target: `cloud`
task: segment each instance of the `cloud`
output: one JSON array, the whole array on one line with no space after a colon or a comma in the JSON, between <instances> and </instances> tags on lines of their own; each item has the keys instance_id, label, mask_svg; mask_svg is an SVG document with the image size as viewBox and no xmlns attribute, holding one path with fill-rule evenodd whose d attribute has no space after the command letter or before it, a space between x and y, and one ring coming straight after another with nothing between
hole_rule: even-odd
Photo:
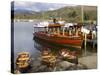
<instances>
[{"instance_id":1,"label":"cloud","mask_svg":"<svg viewBox=\"0 0 100 75\"><path fill-rule=\"evenodd\" d=\"M14 2L15 6L25 7L29 7L33 5L34 3L34 2L22 1L16 1Z\"/></svg>"},{"instance_id":2,"label":"cloud","mask_svg":"<svg viewBox=\"0 0 100 75\"><path fill-rule=\"evenodd\" d=\"M37 11L37 12L42 11L53 10L58 9L62 7L69 6L67 4L63 4L51 3L45 3L35 2L21 1L15 1L14 4L15 9L23 9Z\"/></svg>"},{"instance_id":3,"label":"cloud","mask_svg":"<svg viewBox=\"0 0 100 75\"><path fill-rule=\"evenodd\" d=\"M56 9L53 8L49 8L48 10L52 10L51 11Z\"/></svg>"},{"instance_id":4,"label":"cloud","mask_svg":"<svg viewBox=\"0 0 100 75\"><path fill-rule=\"evenodd\" d=\"M15 6L27 6L26 2L19 1L17 2L18 1L14 2Z\"/></svg>"}]
</instances>

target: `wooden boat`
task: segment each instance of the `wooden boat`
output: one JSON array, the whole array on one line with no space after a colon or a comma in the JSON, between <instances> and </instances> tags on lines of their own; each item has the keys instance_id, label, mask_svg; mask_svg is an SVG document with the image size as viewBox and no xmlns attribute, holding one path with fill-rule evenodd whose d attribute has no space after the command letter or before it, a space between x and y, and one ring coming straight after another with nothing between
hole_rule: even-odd
<instances>
[{"instance_id":1,"label":"wooden boat","mask_svg":"<svg viewBox=\"0 0 100 75\"><path fill-rule=\"evenodd\" d=\"M64 57L62 58L74 59L78 56L77 55L75 51L71 51L66 49L61 49L59 52L60 56Z\"/></svg>"},{"instance_id":2,"label":"wooden boat","mask_svg":"<svg viewBox=\"0 0 100 75\"><path fill-rule=\"evenodd\" d=\"M79 29L80 29L79 26L72 26L74 27L75 31L75 33L73 34L71 34L71 30L74 29L72 28L69 29L69 33L66 33L65 30L64 24L54 23L53 24L49 24L49 25L44 27L45 31L41 31L35 32L33 33L34 37L35 37L42 40L52 43L64 45L70 46L78 48L81 48L83 42L83 38L80 36L78 32L80 32ZM34 28L38 28L40 27L36 27Z\"/></svg>"},{"instance_id":3,"label":"wooden boat","mask_svg":"<svg viewBox=\"0 0 100 75\"><path fill-rule=\"evenodd\" d=\"M45 49L44 51L43 49L41 56L42 60L42 64L44 64L48 66L49 67L54 67L56 63L56 56L52 54L49 50Z\"/></svg>"},{"instance_id":4,"label":"wooden boat","mask_svg":"<svg viewBox=\"0 0 100 75\"><path fill-rule=\"evenodd\" d=\"M22 70L23 70L29 67L30 63L29 65L30 61L30 57L28 52L23 52L19 53L17 58L16 61L16 65L17 69Z\"/></svg>"},{"instance_id":5,"label":"wooden boat","mask_svg":"<svg viewBox=\"0 0 100 75\"><path fill-rule=\"evenodd\" d=\"M65 49L61 49L59 52L59 56L61 56L61 58L68 61L72 63L78 64L78 55L76 51L72 51Z\"/></svg>"},{"instance_id":6,"label":"wooden boat","mask_svg":"<svg viewBox=\"0 0 100 75\"><path fill-rule=\"evenodd\" d=\"M39 33L34 33L34 36L40 39L50 42L60 44L71 46L79 48L81 48L82 43L82 39L79 37L71 36L65 37L53 35L48 35L44 33L38 32Z\"/></svg>"}]
</instances>

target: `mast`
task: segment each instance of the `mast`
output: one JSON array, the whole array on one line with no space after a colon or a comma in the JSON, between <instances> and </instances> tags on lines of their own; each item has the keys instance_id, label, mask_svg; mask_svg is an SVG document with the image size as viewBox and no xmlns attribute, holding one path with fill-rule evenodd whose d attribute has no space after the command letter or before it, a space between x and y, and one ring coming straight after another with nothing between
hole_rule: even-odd
<instances>
[{"instance_id":1,"label":"mast","mask_svg":"<svg viewBox=\"0 0 100 75\"><path fill-rule=\"evenodd\" d=\"M87 48L86 50L87 42L86 44L87 39L87 35L84 31L83 33L84 41L84 51L85 49L84 54L85 56L87 53ZM83 26L84 19L83 6L82 4L81 9L81 14L82 24Z\"/></svg>"},{"instance_id":2,"label":"mast","mask_svg":"<svg viewBox=\"0 0 100 75\"><path fill-rule=\"evenodd\" d=\"M42 18L44 22L44 11L42 11Z\"/></svg>"},{"instance_id":3,"label":"mast","mask_svg":"<svg viewBox=\"0 0 100 75\"><path fill-rule=\"evenodd\" d=\"M82 4L81 9L81 18L83 24L84 22L84 9L83 11L84 7Z\"/></svg>"}]
</instances>

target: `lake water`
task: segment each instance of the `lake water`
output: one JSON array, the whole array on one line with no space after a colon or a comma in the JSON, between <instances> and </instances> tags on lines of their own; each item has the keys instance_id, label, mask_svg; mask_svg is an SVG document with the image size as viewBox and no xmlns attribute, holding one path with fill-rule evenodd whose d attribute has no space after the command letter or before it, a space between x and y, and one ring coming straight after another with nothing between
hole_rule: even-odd
<instances>
[{"instance_id":1,"label":"lake water","mask_svg":"<svg viewBox=\"0 0 100 75\"><path fill-rule=\"evenodd\" d=\"M34 55L34 57L38 55L39 51L34 47L33 34L33 24L35 23L31 22L15 22L14 25L14 58L16 59L18 53L21 52L25 52L23 51L29 52L33 57Z\"/></svg>"},{"instance_id":2,"label":"lake water","mask_svg":"<svg viewBox=\"0 0 100 75\"><path fill-rule=\"evenodd\" d=\"M23 52L29 52L32 58L35 58L40 55L40 52L44 47L49 48L52 50L52 49L58 51L59 49L65 47L63 48L67 48L71 50L78 50L76 48L72 48L67 46L68 47L62 46L51 44L49 42L49 44L45 42L41 41L37 39L33 39L33 25L36 23L30 22L15 22L14 25L14 62L16 60L18 53ZM92 47L92 46L88 44L87 43L87 48L88 52L87 50L87 56L90 52L91 55ZM84 48L82 50L84 55Z\"/></svg>"}]
</instances>

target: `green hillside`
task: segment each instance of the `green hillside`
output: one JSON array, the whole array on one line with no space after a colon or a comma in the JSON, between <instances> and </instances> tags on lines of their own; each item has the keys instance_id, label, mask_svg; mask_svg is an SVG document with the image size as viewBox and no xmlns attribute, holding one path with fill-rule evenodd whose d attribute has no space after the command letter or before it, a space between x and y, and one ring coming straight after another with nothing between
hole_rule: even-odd
<instances>
[{"instance_id":1,"label":"green hillside","mask_svg":"<svg viewBox=\"0 0 100 75\"><path fill-rule=\"evenodd\" d=\"M14 17L16 19L44 19L48 20L53 17L57 18L61 18L60 17L64 19L65 21L70 22L81 22L81 16L82 18L81 14L82 16L81 10L81 6L67 6L69 7L65 7L55 10L52 11L38 12L34 14L27 14L23 13L15 14ZM95 6L84 6L84 21L90 21L88 20L94 21L92 20L96 21L97 19L97 7Z\"/></svg>"}]
</instances>

